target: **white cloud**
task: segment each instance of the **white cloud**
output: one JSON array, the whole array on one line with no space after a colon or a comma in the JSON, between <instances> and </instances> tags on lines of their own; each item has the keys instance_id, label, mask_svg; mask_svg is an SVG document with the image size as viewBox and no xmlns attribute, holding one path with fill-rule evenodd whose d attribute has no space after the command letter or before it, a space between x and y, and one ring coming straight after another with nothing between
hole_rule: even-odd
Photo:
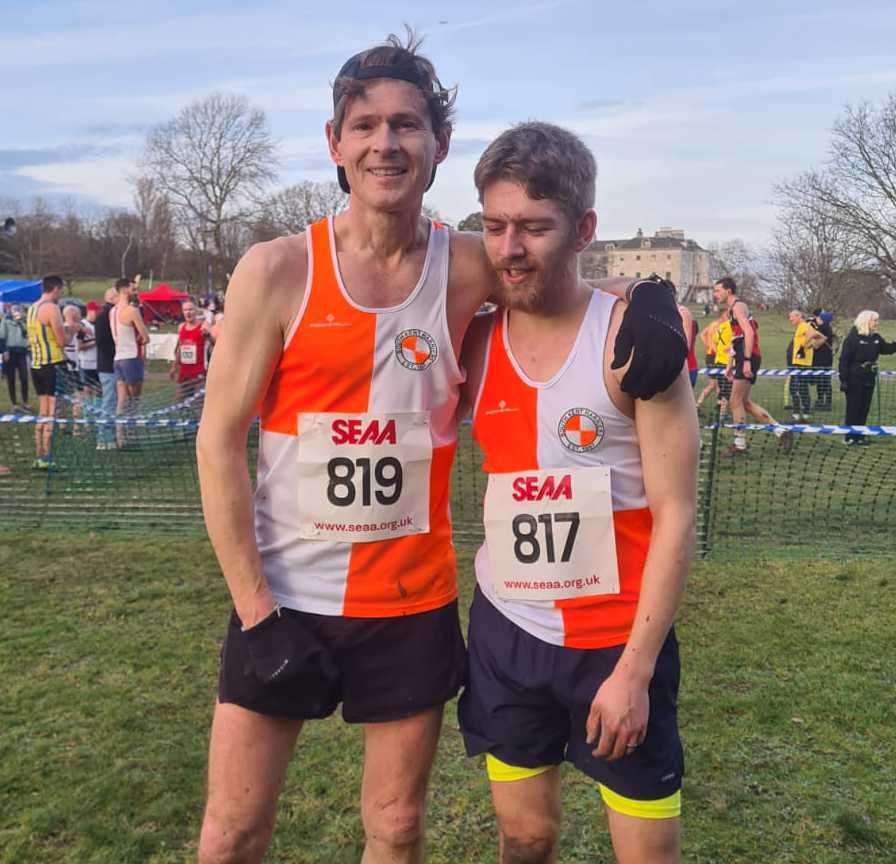
<instances>
[{"instance_id":1,"label":"white cloud","mask_svg":"<svg viewBox=\"0 0 896 864\"><path fill-rule=\"evenodd\" d=\"M46 165L25 166L18 169L16 173L45 184L49 193L64 194L74 194L94 199L107 206L130 207L133 202L133 192L126 179L135 172L135 164L130 159L116 157L74 162L64 162Z\"/></svg>"}]
</instances>

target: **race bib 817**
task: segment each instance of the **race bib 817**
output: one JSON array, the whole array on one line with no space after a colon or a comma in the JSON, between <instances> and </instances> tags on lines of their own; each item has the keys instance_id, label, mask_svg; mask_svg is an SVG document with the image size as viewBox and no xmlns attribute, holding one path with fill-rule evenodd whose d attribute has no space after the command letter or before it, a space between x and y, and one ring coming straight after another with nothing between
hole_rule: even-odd
<instances>
[{"instance_id":1,"label":"race bib 817","mask_svg":"<svg viewBox=\"0 0 896 864\"><path fill-rule=\"evenodd\" d=\"M548 601L620 592L609 467L576 467L490 475L485 501L485 534L496 594L501 598L531 601Z\"/></svg>"}]
</instances>

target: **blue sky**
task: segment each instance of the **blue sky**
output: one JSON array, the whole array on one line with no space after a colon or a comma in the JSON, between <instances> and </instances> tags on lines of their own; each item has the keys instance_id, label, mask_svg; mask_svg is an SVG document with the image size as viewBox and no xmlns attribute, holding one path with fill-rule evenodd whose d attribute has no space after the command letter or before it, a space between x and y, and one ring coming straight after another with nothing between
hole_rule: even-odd
<instances>
[{"instance_id":1,"label":"blue sky","mask_svg":"<svg viewBox=\"0 0 896 864\"><path fill-rule=\"evenodd\" d=\"M129 205L131 177L147 130L214 90L243 94L265 111L284 156L280 183L333 179L322 131L329 109L329 83L346 57L410 23L427 36L425 47L444 83L459 84L458 119L450 155L426 201L448 219L458 219L477 208L471 170L488 140L513 122L529 119L551 120L581 133L598 158L599 236L608 239L667 226L681 227L701 243L740 237L753 244L765 243L775 218L770 196L773 184L824 161L833 122L848 102L880 101L896 89L896 6L892 0L815 0L811 2L601 2L597 0L455 0L451 4L341 1L332 5L291 0L156 0L140 8L108 0L1 0L0 67L3 103L0 142L0 198L72 197L82 206Z\"/></svg>"}]
</instances>

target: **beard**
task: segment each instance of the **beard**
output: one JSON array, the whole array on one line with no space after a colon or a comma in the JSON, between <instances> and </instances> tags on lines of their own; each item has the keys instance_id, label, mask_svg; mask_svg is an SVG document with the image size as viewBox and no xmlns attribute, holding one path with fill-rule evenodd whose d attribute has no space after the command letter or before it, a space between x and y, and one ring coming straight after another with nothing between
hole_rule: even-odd
<instances>
[{"instance_id":1,"label":"beard","mask_svg":"<svg viewBox=\"0 0 896 864\"><path fill-rule=\"evenodd\" d=\"M552 306L554 298L551 289L558 279L562 277L568 257L564 254L539 262L527 259L501 259L493 264L496 280L492 298L502 307L529 313L537 313L549 311ZM504 280L504 274L511 269L526 271L525 276L518 284L511 284Z\"/></svg>"}]
</instances>

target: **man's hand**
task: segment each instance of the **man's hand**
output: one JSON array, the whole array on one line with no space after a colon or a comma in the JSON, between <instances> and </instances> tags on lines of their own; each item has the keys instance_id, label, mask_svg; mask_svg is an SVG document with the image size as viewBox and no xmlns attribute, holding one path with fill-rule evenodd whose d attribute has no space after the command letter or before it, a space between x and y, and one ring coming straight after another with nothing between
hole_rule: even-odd
<instances>
[{"instance_id":1,"label":"man's hand","mask_svg":"<svg viewBox=\"0 0 896 864\"><path fill-rule=\"evenodd\" d=\"M621 758L636 749L646 737L649 712L649 699L647 685L640 683L633 677L615 670L604 682L595 695L586 724L586 740L588 744L598 743L593 755L611 761Z\"/></svg>"},{"instance_id":2,"label":"man's hand","mask_svg":"<svg viewBox=\"0 0 896 864\"><path fill-rule=\"evenodd\" d=\"M265 684L281 683L298 677L309 683L322 679L335 684L338 678L338 672L328 651L310 631L293 618L285 615L278 605L266 618L244 631L255 675Z\"/></svg>"},{"instance_id":3,"label":"man's hand","mask_svg":"<svg viewBox=\"0 0 896 864\"><path fill-rule=\"evenodd\" d=\"M615 341L612 369L619 369L631 362L620 383L621 389L634 398L648 399L669 388L679 375L687 357L688 343L676 302L672 284L654 275L633 284L627 293L629 302Z\"/></svg>"}]
</instances>

